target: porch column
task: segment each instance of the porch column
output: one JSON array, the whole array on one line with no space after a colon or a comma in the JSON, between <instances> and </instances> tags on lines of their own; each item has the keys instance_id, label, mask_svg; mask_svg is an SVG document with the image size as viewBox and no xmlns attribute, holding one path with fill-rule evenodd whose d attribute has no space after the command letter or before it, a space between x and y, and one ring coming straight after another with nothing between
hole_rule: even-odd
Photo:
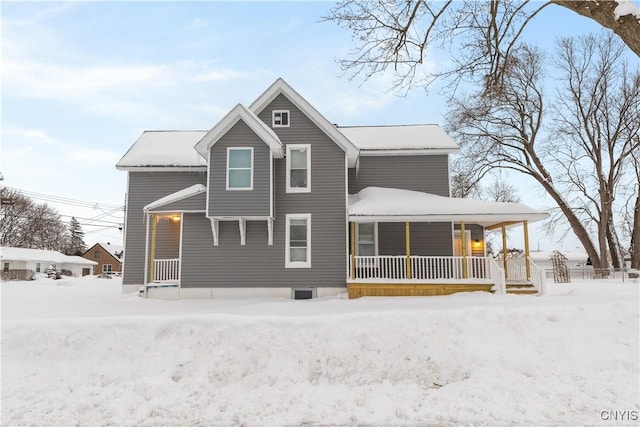
<instances>
[{"instance_id":1,"label":"porch column","mask_svg":"<svg viewBox=\"0 0 640 427\"><path fill-rule=\"evenodd\" d=\"M528 221L525 220L524 222L523 220L524 238L525 261L526 279L530 281L531 275L531 268L529 259L530 255L529 242L528 225Z\"/></svg>"},{"instance_id":2,"label":"porch column","mask_svg":"<svg viewBox=\"0 0 640 427\"><path fill-rule=\"evenodd\" d=\"M156 245L157 223L157 214L151 214L151 229L150 258L149 263L150 261L149 270L149 282L153 282L155 279L155 255Z\"/></svg>"},{"instance_id":3,"label":"porch column","mask_svg":"<svg viewBox=\"0 0 640 427\"><path fill-rule=\"evenodd\" d=\"M508 277L508 271L507 264L508 266L507 257L507 244L506 227L503 225L501 228L502 235L503 257L503 265L505 273L505 277Z\"/></svg>"},{"instance_id":4,"label":"porch column","mask_svg":"<svg viewBox=\"0 0 640 427\"><path fill-rule=\"evenodd\" d=\"M350 279L354 280L355 274L355 224L354 222L350 222Z\"/></svg>"},{"instance_id":5,"label":"porch column","mask_svg":"<svg viewBox=\"0 0 640 427\"><path fill-rule=\"evenodd\" d=\"M461 240L462 263L462 277L466 279L468 276L467 260L466 233L464 220L460 222Z\"/></svg>"},{"instance_id":6,"label":"porch column","mask_svg":"<svg viewBox=\"0 0 640 427\"><path fill-rule=\"evenodd\" d=\"M405 225L405 234L406 256L406 278L411 280L412 276L411 272L410 245L410 222L406 220Z\"/></svg>"}]
</instances>

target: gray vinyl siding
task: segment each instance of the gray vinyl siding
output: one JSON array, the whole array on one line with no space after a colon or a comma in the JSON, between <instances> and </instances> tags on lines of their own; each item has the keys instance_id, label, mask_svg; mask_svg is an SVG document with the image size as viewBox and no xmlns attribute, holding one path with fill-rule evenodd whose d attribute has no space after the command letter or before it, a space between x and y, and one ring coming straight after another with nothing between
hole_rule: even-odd
<instances>
[{"instance_id":1,"label":"gray vinyl siding","mask_svg":"<svg viewBox=\"0 0 640 427\"><path fill-rule=\"evenodd\" d=\"M345 189L346 184L345 153L283 96L279 96L258 115L267 125L271 127L271 110L290 110L290 128L273 128L284 144L311 144L312 192L287 194L285 185L286 165L285 159L275 159L274 167L275 218L273 228L273 246L268 246L267 221L246 221L246 246L240 246L240 233L237 221L219 221L219 246L214 246L210 223L202 214L185 213L183 223L183 234L181 286L186 288L195 287L297 287L320 286L346 286L347 235ZM311 213L311 268L285 269L285 235L286 217L288 213Z\"/></svg>"},{"instance_id":2,"label":"gray vinyl siding","mask_svg":"<svg viewBox=\"0 0 640 427\"><path fill-rule=\"evenodd\" d=\"M360 156L359 161L359 169L357 175L355 168L349 169L349 193L354 194L364 188L372 186L405 189L430 193L448 197L450 195L449 186L448 155L423 155L421 156Z\"/></svg>"},{"instance_id":3,"label":"gray vinyl siding","mask_svg":"<svg viewBox=\"0 0 640 427\"><path fill-rule=\"evenodd\" d=\"M159 207L154 210L156 211L169 212L198 211L205 211L206 205L206 193L201 193L188 198L167 204Z\"/></svg>"},{"instance_id":4,"label":"gray vinyl siding","mask_svg":"<svg viewBox=\"0 0 640 427\"><path fill-rule=\"evenodd\" d=\"M143 210L144 206L160 198L193 185L206 183L206 170L201 172L129 172L126 216L125 251L125 262L123 266L123 284L127 285L144 284L145 257L145 244L147 224Z\"/></svg>"},{"instance_id":5,"label":"gray vinyl siding","mask_svg":"<svg viewBox=\"0 0 640 427\"><path fill-rule=\"evenodd\" d=\"M453 238L451 228L451 223L410 223L410 243L411 255L432 256L449 256L453 255ZM405 222L400 223L378 223L378 247L379 255L406 255L405 232Z\"/></svg>"},{"instance_id":6,"label":"gray vinyl siding","mask_svg":"<svg viewBox=\"0 0 640 427\"><path fill-rule=\"evenodd\" d=\"M270 147L256 135L243 121L239 121L215 144L211 147L210 154L209 201L209 216L270 216ZM234 147L253 147L253 190L226 190L227 158L227 148Z\"/></svg>"}]
</instances>

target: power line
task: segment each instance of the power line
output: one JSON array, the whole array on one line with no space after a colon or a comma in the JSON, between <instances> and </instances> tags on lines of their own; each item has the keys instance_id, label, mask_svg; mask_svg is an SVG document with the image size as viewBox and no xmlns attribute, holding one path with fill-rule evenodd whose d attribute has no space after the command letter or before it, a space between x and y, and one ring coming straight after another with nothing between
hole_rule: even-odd
<instances>
[{"instance_id":1,"label":"power line","mask_svg":"<svg viewBox=\"0 0 640 427\"><path fill-rule=\"evenodd\" d=\"M58 196L51 195L9 187L3 187L9 190L11 190L38 200L48 201L54 203L66 204L69 205L96 209L115 210L124 210L124 206L85 201Z\"/></svg>"}]
</instances>

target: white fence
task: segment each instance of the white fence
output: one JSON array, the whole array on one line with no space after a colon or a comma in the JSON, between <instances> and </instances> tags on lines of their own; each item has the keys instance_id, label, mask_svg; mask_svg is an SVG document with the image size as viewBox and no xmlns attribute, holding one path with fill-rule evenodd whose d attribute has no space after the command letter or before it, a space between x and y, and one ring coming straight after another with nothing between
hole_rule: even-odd
<instances>
[{"instance_id":1,"label":"white fence","mask_svg":"<svg viewBox=\"0 0 640 427\"><path fill-rule=\"evenodd\" d=\"M154 259L154 269L153 282L179 281L180 264L179 259L175 258L176 259Z\"/></svg>"},{"instance_id":2,"label":"white fence","mask_svg":"<svg viewBox=\"0 0 640 427\"><path fill-rule=\"evenodd\" d=\"M410 268L410 278L418 280L447 279L463 279L463 257L459 256L409 256ZM354 256L354 279L407 279L407 257L402 255L395 256ZM483 257L466 257L467 277L483 279L490 278L489 258Z\"/></svg>"}]
</instances>

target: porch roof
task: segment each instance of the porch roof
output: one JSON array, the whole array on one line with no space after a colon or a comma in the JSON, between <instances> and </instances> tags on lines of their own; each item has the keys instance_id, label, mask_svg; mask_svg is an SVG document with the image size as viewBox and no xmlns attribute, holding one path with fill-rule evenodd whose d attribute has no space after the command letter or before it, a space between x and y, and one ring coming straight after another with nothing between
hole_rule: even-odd
<instances>
[{"instance_id":1,"label":"porch roof","mask_svg":"<svg viewBox=\"0 0 640 427\"><path fill-rule=\"evenodd\" d=\"M355 194L349 196L348 211L349 221L356 222L460 222L475 223L486 227L503 223L527 221L533 222L545 219L550 215L522 204L516 203L494 202L441 196L422 192L392 188L368 187Z\"/></svg>"},{"instance_id":2,"label":"porch roof","mask_svg":"<svg viewBox=\"0 0 640 427\"><path fill-rule=\"evenodd\" d=\"M182 190L175 192L156 200L144 206L143 210L146 212L155 211L166 205L176 202L201 194L205 193L207 189L204 185L200 184L196 184Z\"/></svg>"}]
</instances>

